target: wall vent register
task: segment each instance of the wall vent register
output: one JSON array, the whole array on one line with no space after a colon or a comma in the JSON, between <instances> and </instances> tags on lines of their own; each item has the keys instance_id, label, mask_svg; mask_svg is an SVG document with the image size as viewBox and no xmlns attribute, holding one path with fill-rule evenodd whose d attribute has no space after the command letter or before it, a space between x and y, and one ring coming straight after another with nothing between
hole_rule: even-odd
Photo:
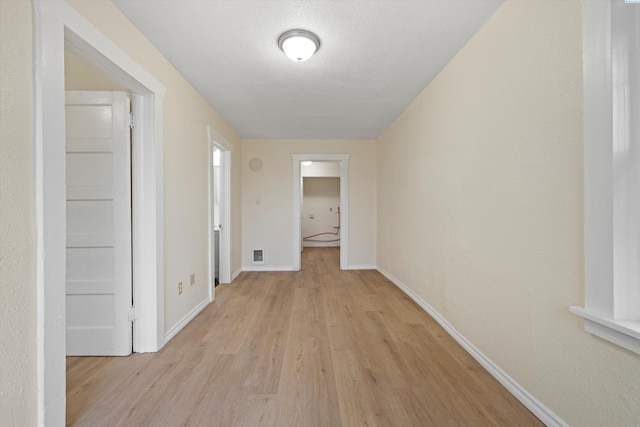
<instances>
[{"instance_id":1,"label":"wall vent register","mask_svg":"<svg viewBox=\"0 0 640 427\"><path fill-rule=\"evenodd\" d=\"M254 249L253 252L253 263L256 264L264 264L263 250L261 249Z\"/></svg>"}]
</instances>

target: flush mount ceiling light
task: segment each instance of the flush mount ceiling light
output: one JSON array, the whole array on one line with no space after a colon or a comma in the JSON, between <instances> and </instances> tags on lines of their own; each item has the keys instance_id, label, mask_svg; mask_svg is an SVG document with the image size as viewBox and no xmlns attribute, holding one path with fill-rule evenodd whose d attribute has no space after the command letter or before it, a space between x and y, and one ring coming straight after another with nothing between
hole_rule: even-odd
<instances>
[{"instance_id":1,"label":"flush mount ceiling light","mask_svg":"<svg viewBox=\"0 0 640 427\"><path fill-rule=\"evenodd\" d=\"M308 31L299 29L296 29L287 31L281 35L278 40L278 44L282 51L292 60L298 62L303 62L309 59L320 47L320 40L316 35Z\"/></svg>"}]
</instances>

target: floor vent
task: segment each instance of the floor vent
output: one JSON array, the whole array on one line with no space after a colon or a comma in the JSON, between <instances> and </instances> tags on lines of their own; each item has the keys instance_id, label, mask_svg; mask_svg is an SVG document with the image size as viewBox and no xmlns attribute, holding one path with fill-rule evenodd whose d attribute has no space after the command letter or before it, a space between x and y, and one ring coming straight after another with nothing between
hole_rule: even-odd
<instances>
[{"instance_id":1,"label":"floor vent","mask_svg":"<svg viewBox=\"0 0 640 427\"><path fill-rule=\"evenodd\" d=\"M253 252L253 264L264 264L263 250L261 249L254 249Z\"/></svg>"}]
</instances>

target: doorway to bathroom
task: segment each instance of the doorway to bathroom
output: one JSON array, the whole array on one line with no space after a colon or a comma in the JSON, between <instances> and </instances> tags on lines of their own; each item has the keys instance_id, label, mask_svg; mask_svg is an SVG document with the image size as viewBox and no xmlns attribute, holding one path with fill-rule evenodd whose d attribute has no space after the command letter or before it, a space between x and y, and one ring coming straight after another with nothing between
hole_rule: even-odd
<instances>
[{"instance_id":1,"label":"doorway to bathroom","mask_svg":"<svg viewBox=\"0 0 640 427\"><path fill-rule=\"evenodd\" d=\"M209 273L209 291L210 301L215 300L215 286L220 283L231 283L230 262L230 243L231 235L230 218L231 150L231 144L211 126L207 126L209 149Z\"/></svg>"}]
</instances>

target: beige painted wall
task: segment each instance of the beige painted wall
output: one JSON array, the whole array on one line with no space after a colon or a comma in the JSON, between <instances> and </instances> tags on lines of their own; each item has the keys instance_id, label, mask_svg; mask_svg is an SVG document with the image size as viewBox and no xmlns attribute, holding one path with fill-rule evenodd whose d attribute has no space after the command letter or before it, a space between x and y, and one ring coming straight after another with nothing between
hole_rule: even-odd
<instances>
[{"instance_id":1,"label":"beige painted wall","mask_svg":"<svg viewBox=\"0 0 640 427\"><path fill-rule=\"evenodd\" d=\"M370 140L242 140L242 181L243 267L253 267L251 257L253 249L264 249L265 268L285 269L292 267L293 227L292 223L293 207L293 171L292 154L350 153L349 198L349 265L354 266L375 266L376 228L376 155L375 142ZM254 172L249 169L249 160L255 157L262 159L263 167L261 171ZM256 196L261 196L261 203L257 204L255 200Z\"/></svg>"},{"instance_id":2,"label":"beige painted wall","mask_svg":"<svg viewBox=\"0 0 640 427\"><path fill-rule=\"evenodd\" d=\"M233 145L232 158L232 272L240 268L241 229L240 224L240 183L239 179L240 143L236 134L186 81L177 71L125 17L110 1L100 0L88 2L81 0L69 0L70 4L96 27L166 87L164 102L164 189L165 209L164 213L165 265L165 331L169 330L193 309L198 304L207 298L208 292L206 281L208 270L208 200L208 150L206 125L212 125ZM193 272L197 283L189 287L189 276ZM183 294L178 296L178 281L183 281Z\"/></svg>"},{"instance_id":3,"label":"beige painted wall","mask_svg":"<svg viewBox=\"0 0 640 427\"><path fill-rule=\"evenodd\" d=\"M92 66L76 55L70 52L65 50L64 72L65 76L65 90L92 91L128 91L120 85L116 83Z\"/></svg>"},{"instance_id":4,"label":"beige painted wall","mask_svg":"<svg viewBox=\"0 0 640 427\"><path fill-rule=\"evenodd\" d=\"M0 425L10 427L36 425L37 406L36 359L36 291L34 190L32 79L32 7L30 2L0 1Z\"/></svg>"},{"instance_id":5,"label":"beige painted wall","mask_svg":"<svg viewBox=\"0 0 640 427\"><path fill-rule=\"evenodd\" d=\"M581 319L569 313L569 306L583 304L583 193L581 3L577 1L507 1L378 141L378 263L444 316L456 329L526 389L571 426L637 426L640 421L640 357L585 333Z\"/></svg>"}]
</instances>

